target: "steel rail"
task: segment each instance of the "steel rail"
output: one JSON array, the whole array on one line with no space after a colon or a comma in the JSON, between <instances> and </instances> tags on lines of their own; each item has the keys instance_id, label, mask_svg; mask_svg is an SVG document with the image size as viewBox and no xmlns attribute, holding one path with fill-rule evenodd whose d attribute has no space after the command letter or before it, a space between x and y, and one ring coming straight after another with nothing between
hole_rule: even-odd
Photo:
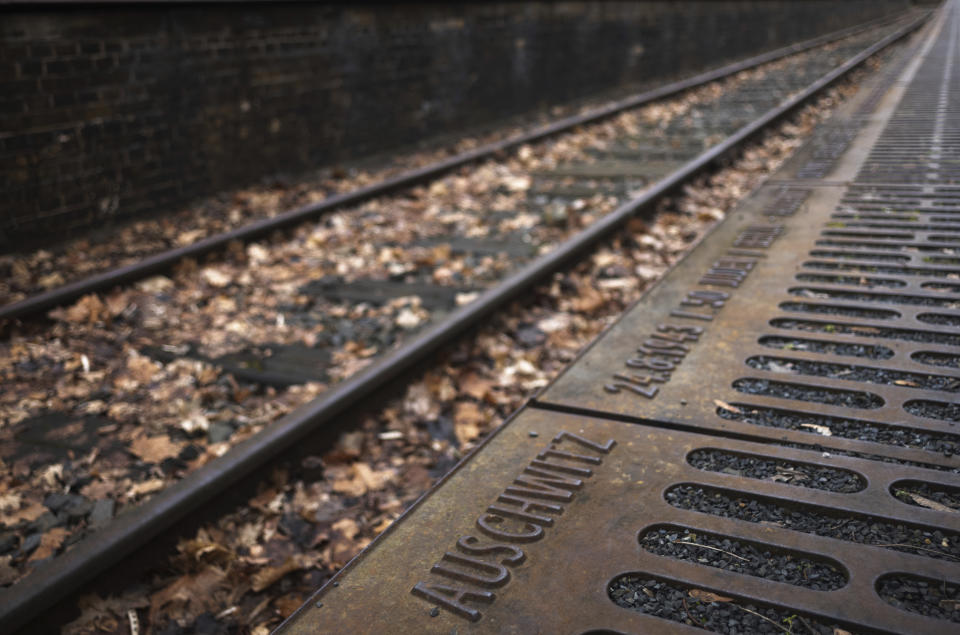
<instances>
[{"instance_id":1,"label":"steel rail","mask_svg":"<svg viewBox=\"0 0 960 635\"><path fill-rule=\"evenodd\" d=\"M0 596L0 622L9 632L18 628L193 511L292 446L312 432L344 415L350 409L374 397L381 388L417 367L449 343L483 322L492 314L559 269L566 267L640 211L653 210L655 203L770 124L782 118L879 51L919 28L932 15L927 12L854 56L801 91L657 182L640 196L624 204L582 232L520 269L470 304L461 307L402 347L241 443L222 456L200 468L137 507L125 513L60 556L38 566L34 572Z\"/></svg>"},{"instance_id":2,"label":"steel rail","mask_svg":"<svg viewBox=\"0 0 960 635\"><path fill-rule=\"evenodd\" d=\"M418 184L462 166L476 162L525 144L568 131L578 126L597 121L639 106L787 56L802 52L902 18L903 14L896 16L888 16L778 49L628 97L594 109L488 144L412 170L405 171L370 185L353 190L218 234L200 240L192 244L159 252L145 257L137 262L105 271L0 307L0 321L21 318L72 302L87 294L106 290L167 270L182 259L200 256L224 248L232 241L248 241L280 229L301 223L342 207L354 205L391 192Z\"/></svg>"}]
</instances>

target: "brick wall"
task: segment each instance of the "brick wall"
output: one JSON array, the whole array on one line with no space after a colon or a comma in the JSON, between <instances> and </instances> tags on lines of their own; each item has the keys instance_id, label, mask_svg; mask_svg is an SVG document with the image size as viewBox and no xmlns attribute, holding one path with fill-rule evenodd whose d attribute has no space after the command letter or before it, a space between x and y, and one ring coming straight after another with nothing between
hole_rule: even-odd
<instances>
[{"instance_id":1,"label":"brick wall","mask_svg":"<svg viewBox=\"0 0 960 635\"><path fill-rule=\"evenodd\" d=\"M650 85L906 8L907 0L785 0L661 2L494 2L455 4L319 5L311 3L89 4L0 8L0 249L141 214L156 214L193 199L281 172L294 173L396 147L624 85Z\"/></svg>"}]
</instances>

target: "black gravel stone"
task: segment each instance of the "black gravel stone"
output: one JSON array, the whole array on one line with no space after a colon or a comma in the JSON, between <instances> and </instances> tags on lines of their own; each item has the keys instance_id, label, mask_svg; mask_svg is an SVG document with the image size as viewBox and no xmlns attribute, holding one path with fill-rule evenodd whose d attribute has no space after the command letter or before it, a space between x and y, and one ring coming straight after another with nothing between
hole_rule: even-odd
<instances>
[{"instance_id":1,"label":"black gravel stone","mask_svg":"<svg viewBox=\"0 0 960 635\"><path fill-rule=\"evenodd\" d=\"M797 552L771 551L765 546L675 526L654 528L640 536L640 544L646 551L659 555L701 564L733 572L823 591L838 589L847 584L847 579L841 568Z\"/></svg>"},{"instance_id":2,"label":"black gravel stone","mask_svg":"<svg viewBox=\"0 0 960 635\"><path fill-rule=\"evenodd\" d=\"M793 338L774 336L764 336L759 339L759 343L764 346L781 350L800 351L834 355L858 357L874 359L890 359L894 354L893 350L883 346L868 346L820 340Z\"/></svg>"},{"instance_id":3,"label":"black gravel stone","mask_svg":"<svg viewBox=\"0 0 960 635\"><path fill-rule=\"evenodd\" d=\"M852 271L868 273L879 273L901 275L912 275L928 277L944 277L957 272L939 268L935 268L896 266L838 263L814 261L809 261L802 264L805 268L825 270L844 271Z\"/></svg>"},{"instance_id":4,"label":"black gravel stone","mask_svg":"<svg viewBox=\"0 0 960 635\"><path fill-rule=\"evenodd\" d=\"M911 414L916 416L954 422L960 422L960 402L956 403L950 403L927 400L912 400L904 403L904 409Z\"/></svg>"},{"instance_id":5,"label":"black gravel stone","mask_svg":"<svg viewBox=\"0 0 960 635\"><path fill-rule=\"evenodd\" d=\"M749 378L742 378L733 382L733 387L742 393L755 394L794 400L813 402L859 409L873 409L881 407L884 403L882 398L874 394L865 392L835 389L826 389L814 386Z\"/></svg>"},{"instance_id":6,"label":"black gravel stone","mask_svg":"<svg viewBox=\"0 0 960 635\"><path fill-rule=\"evenodd\" d=\"M945 376L914 373L888 369L832 363L816 362L786 358L763 356L755 356L747 359L746 364L754 369L771 370L788 368L795 374L836 378L848 381L858 381L866 383L891 385L949 392L960 392L960 379Z\"/></svg>"},{"instance_id":7,"label":"black gravel stone","mask_svg":"<svg viewBox=\"0 0 960 635\"><path fill-rule=\"evenodd\" d=\"M912 354L910 359L930 365L956 368L960 368L960 355L928 351L920 351Z\"/></svg>"},{"instance_id":8,"label":"black gravel stone","mask_svg":"<svg viewBox=\"0 0 960 635\"><path fill-rule=\"evenodd\" d=\"M693 466L702 470L720 472L757 479L778 481L793 485L835 492L849 493L863 490L866 486L864 479L851 471L808 464L712 450L698 450L688 455L687 460Z\"/></svg>"},{"instance_id":9,"label":"black gravel stone","mask_svg":"<svg viewBox=\"0 0 960 635\"><path fill-rule=\"evenodd\" d=\"M960 584L900 574L882 578L877 585L877 591L882 599L897 608L937 619L960 622Z\"/></svg>"},{"instance_id":10,"label":"black gravel stone","mask_svg":"<svg viewBox=\"0 0 960 635\"><path fill-rule=\"evenodd\" d=\"M610 599L619 606L654 616L720 633L741 634L768 634L790 632L810 632L820 635L833 635L840 625L827 623L812 617L787 610L721 596L725 600L712 602L702 601L690 594L693 589L655 579L643 574L628 574L616 578L607 589Z\"/></svg>"},{"instance_id":11,"label":"black gravel stone","mask_svg":"<svg viewBox=\"0 0 960 635\"><path fill-rule=\"evenodd\" d=\"M786 529L862 544L880 546L925 557L955 561L960 560L960 535L891 521L797 502L792 503L789 507L760 497L748 496L742 493L687 484L670 487L665 496L667 502L677 508L692 510L716 516L727 517L758 523L770 523Z\"/></svg>"},{"instance_id":12,"label":"black gravel stone","mask_svg":"<svg viewBox=\"0 0 960 635\"><path fill-rule=\"evenodd\" d=\"M870 293L834 290L806 287L789 288L788 292L795 295L825 299L839 299L847 301L864 302L881 302L891 304L898 304L924 306L938 306L948 308L960 308L960 301L947 298L933 298L892 293Z\"/></svg>"},{"instance_id":13,"label":"black gravel stone","mask_svg":"<svg viewBox=\"0 0 960 635\"><path fill-rule=\"evenodd\" d=\"M890 310L848 307L814 303L806 302L782 302L778 307L786 311L846 316L867 319L895 319L901 317L900 313Z\"/></svg>"},{"instance_id":14,"label":"black gravel stone","mask_svg":"<svg viewBox=\"0 0 960 635\"><path fill-rule=\"evenodd\" d=\"M950 487L937 484L925 483L916 481L897 482L890 491L900 500L908 504L924 507L928 507L911 497L911 493L930 500L960 512L960 488Z\"/></svg>"},{"instance_id":15,"label":"black gravel stone","mask_svg":"<svg viewBox=\"0 0 960 635\"><path fill-rule=\"evenodd\" d=\"M922 331L906 329L882 328L870 325L859 325L837 324L808 320L799 320L778 318L770 321L771 326L788 329L794 329L822 333L850 334L864 337L928 343L955 346L960 346L960 335Z\"/></svg>"},{"instance_id":16,"label":"black gravel stone","mask_svg":"<svg viewBox=\"0 0 960 635\"><path fill-rule=\"evenodd\" d=\"M828 428L833 436L874 442L897 446L917 448L939 453L952 455L960 453L960 436L932 432L918 429L895 426L876 422L843 418L757 407L739 403L731 404L741 412L736 412L719 406L717 413L721 418L740 421L756 425L803 431L812 434L818 434L812 426Z\"/></svg>"}]
</instances>

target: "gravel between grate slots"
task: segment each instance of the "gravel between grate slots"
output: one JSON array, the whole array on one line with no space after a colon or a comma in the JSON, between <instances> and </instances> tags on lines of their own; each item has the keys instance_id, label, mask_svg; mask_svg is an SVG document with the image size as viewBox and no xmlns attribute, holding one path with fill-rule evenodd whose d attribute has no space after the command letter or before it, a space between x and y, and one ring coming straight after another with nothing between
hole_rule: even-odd
<instances>
[{"instance_id":1,"label":"gravel between grate slots","mask_svg":"<svg viewBox=\"0 0 960 635\"><path fill-rule=\"evenodd\" d=\"M898 484L893 488L893 492L898 499L908 504L930 508L935 508L929 501L940 504L953 510L960 511L960 489L915 481Z\"/></svg>"},{"instance_id":2,"label":"gravel between grate slots","mask_svg":"<svg viewBox=\"0 0 960 635\"><path fill-rule=\"evenodd\" d=\"M904 281L892 279L874 278L859 277L836 275L814 274L804 274L802 273L795 276L798 281L856 285L870 288L874 286L892 288L899 288L907 285Z\"/></svg>"},{"instance_id":3,"label":"gravel between grate slots","mask_svg":"<svg viewBox=\"0 0 960 635\"><path fill-rule=\"evenodd\" d=\"M902 316L898 312L890 310L836 306L803 302L782 302L779 306L780 309L787 311L849 316L865 319L896 319Z\"/></svg>"},{"instance_id":4,"label":"gravel between grate slots","mask_svg":"<svg viewBox=\"0 0 960 635\"><path fill-rule=\"evenodd\" d=\"M883 577L878 584L877 591L881 598L896 608L938 619L960 622L960 586L944 581L937 581L904 575Z\"/></svg>"},{"instance_id":5,"label":"gravel between grate slots","mask_svg":"<svg viewBox=\"0 0 960 635\"><path fill-rule=\"evenodd\" d=\"M809 616L801 616L787 609L778 609L746 602L735 601L719 595L720 601L702 601L690 595L690 591L696 591L647 577L641 574L621 576L612 582L608 590L611 600L619 606L654 616L721 633L793 633L812 632L821 635L832 635L842 629L839 625L825 623ZM767 619L759 618L756 613Z\"/></svg>"},{"instance_id":6,"label":"gravel between grate slots","mask_svg":"<svg viewBox=\"0 0 960 635\"><path fill-rule=\"evenodd\" d=\"M840 291L808 287L797 287L789 289L790 294L809 298L841 300L859 302L879 302L883 303L924 306L933 306L949 308L960 308L960 301L947 298L931 298L920 296L905 295L893 293L886 294Z\"/></svg>"},{"instance_id":7,"label":"gravel between grate slots","mask_svg":"<svg viewBox=\"0 0 960 635\"><path fill-rule=\"evenodd\" d=\"M913 400L904 404L904 408L907 412L916 416L953 422L960 422L960 403L949 403L925 400Z\"/></svg>"},{"instance_id":8,"label":"gravel between grate slots","mask_svg":"<svg viewBox=\"0 0 960 635\"><path fill-rule=\"evenodd\" d=\"M787 399L821 403L852 408L867 409L880 408L884 402L879 396L865 392L830 389L823 389L812 386L749 378L743 378L735 381L732 386L741 393L756 394Z\"/></svg>"},{"instance_id":9,"label":"gravel between grate slots","mask_svg":"<svg viewBox=\"0 0 960 635\"><path fill-rule=\"evenodd\" d=\"M731 495L717 489L687 484L671 487L665 495L666 500L675 507L723 517L734 518L751 522L772 524L786 529L867 545L874 545L927 557L957 562L960 558L960 535L938 530L930 530L895 522L794 502L788 507L754 497Z\"/></svg>"},{"instance_id":10,"label":"gravel between grate slots","mask_svg":"<svg viewBox=\"0 0 960 635\"><path fill-rule=\"evenodd\" d=\"M958 274L957 270L951 270L935 268L928 268L897 266L873 265L809 261L802 264L805 268L838 271L856 271L874 274L878 273L900 275L911 275L937 277L945 277ZM951 288L957 285L943 285Z\"/></svg>"},{"instance_id":11,"label":"gravel between grate slots","mask_svg":"<svg viewBox=\"0 0 960 635\"><path fill-rule=\"evenodd\" d=\"M754 407L736 403L739 413L725 408L718 408L718 415L724 419L740 421L756 425L803 431L815 434L818 428L826 428L830 430L831 436L868 441L903 447L911 447L944 454L948 456L960 453L960 437L939 434L921 430L887 425L881 423L811 414L782 411L774 409Z\"/></svg>"},{"instance_id":12,"label":"gravel between grate slots","mask_svg":"<svg viewBox=\"0 0 960 635\"><path fill-rule=\"evenodd\" d=\"M754 356L745 361L752 368L777 372L791 372L801 375L818 376L883 385L894 385L950 392L960 391L960 379L938 375L931 375L842 364L826 363L762 356Z\"/></svg>"},{"instance_id":13,"label":"gravel between grate slots","mask_svg":"<svg viewBox=\"0 0 960 635\"><path fill-rule=\"evenodd\" d=\"M866 325L851 325L826 323L802 320L784 319L775 319L770 322L772 327L802 330L812 332L821 332L841 334L850 334L865 337L888 339L960 346L960 335L903 329L884 328Z\"/></svg>"},{"instance_id":14,"label":"gravel between grate slots","mask_svg":"<svg viewBox=\"0 0 960 635\"><path fill-rule=\"evenodd\" d=\"M698 450L688 455L688 462L698 469L764 480L771 480L797 486L843 493L855 492L864 489L865 483L862 477L850 471L802 463L751 456L713 450Z\"/></svg>"},{"instance_id":15,"label":"gravel between grate slots","mask_svg":"<svg viewBox=\"0 0 960 635\"><path fill-rule=\"evenodd\" d=\"M926 364L937 366L943 366L947 367L960 368L960 355L954 355L946 353L942 353L929 351L921 351L912 354L911 358L916 361Z\"/></svg>"},{"instance_id":16,"label":"gravel between grate slots","mask_svg":"<svg viewBox=\"0 0 960 635\"><path fill-rule=\"evenodd\" d=\"M761 345L782 350L802 351L832 355L860 357L874 359L889 359L894 354L891 349L881 346L870 346L806 339L771 336L765 336L759 339Z\"/></svg>"},{"instance_id":17,"label":"gravel between grate slots","mask_svg":"<svg viewBox=\"0 0 960 635\"><path fill-rule=\"evenodd\" d=\"M917 319L922 322L927 323L945 326L960 326L960 316L956 316L944 314L928 313L917 315Z\"/></svg>"},{"instance_id":18,"label":"gravel between grate slots","mask_svg":"<svg viewBox=\"0 0 960 635\"><path fill-rule=\"evenodd\" d=\"M678 527L672 526L653 529L645 533L640 539L640 545L650 553L696 563L729 571L816 590L827 591L842 588L848 582L845 574L836 566L811 558L797 552L773 551L762 545Z\"/></svg>"}]
</instances>

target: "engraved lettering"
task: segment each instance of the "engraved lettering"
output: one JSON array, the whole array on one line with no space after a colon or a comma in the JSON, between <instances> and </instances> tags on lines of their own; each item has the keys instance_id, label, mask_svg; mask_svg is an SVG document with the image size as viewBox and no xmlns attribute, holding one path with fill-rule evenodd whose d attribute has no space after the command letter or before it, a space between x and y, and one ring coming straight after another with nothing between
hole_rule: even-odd
<instances>
[{"instance_id":1,"label":"engraved lettering","mask_svg":"<svg viewBox=\"0 0 960 635\"><path fill-rule=\"evenodd\" d=\"M573 433L566 431L561 431L553 438L553 443L559 443L564 439L568 439L583 446L605 454L609 453L617 442L611 438L602 444L595 442Z\"/></svg>"},{"instance_id":2,"label":"engraved lettering","mask_svg":"<svg viewBox=\"0 0 960 635\"><path fill-rule=\"evenodd\" d=\"M526 554L518 547L501 543L496 543L488 545L479 545L480 539L472 535L468 535L460 538L457 543L457 548L466 553L473 555L481 555L506 553L512 555L501 559L501 563L515 566L522 564L526 558Z\"/></svg>"},{"instance_id":3,"label":"engraved lettering","mask_svg":"<svg viewBox=\"0 0 960 635\"><path fill-rule=\"evenodd\" d=\"M544 531L542 527L538 525L529 523L525 524L524 531L518 532L513 532L492 526L504 522L504 517L491 514L486 514L477 519L476 523L479 529L491 537L510 542L525 543L534 542L541 539L544 535Z\"/></svg>"},{"instance_id":4,"label":"engraved lettering","mask_svg":"<svg viewBox=\"0 0 960 635\"><path fill-rule=\"evenodd\" d=\"M649 398L653 398L658 392L660 388L654 387L643 387L621 382L607 383L603 387L606 392L614 394L618 394L621 389L627 389L639 395Z\"/></svg>"},{"instance_id":5,"label":"engraved lettering","mask_svg":"<svg viewBox=\"0 0 960 635\"><path fill-rule=\"evenodd\" d=\"M494 593L438 584L427 584L419 581L412 589L411 593L432 603L445 608L455 614L476 623L482 616L480 612L462 603L467 600L477 602L492 603L495 598Z\"/></svg>"},{"instance_id":6,"label":"engraved lettering","mask_svg":"<svg viewBox=\"0 0 960 635\"><path fill-rule=\"evenodd\" d=\"M522 504L520 510L515 510L498 505L490 505L487 509L487 511L502 517L524 521L544 527L552 527L555 521L553 518L533 513L527 512L528 504ZM533 504L528 506L532 508Z\"/></svg>"},{"instance_id":7,"label":"engraved lettering","mask_svg":"<svg viewBox=\"0 0 960 635\"><path fill-rule=\"evenodd\" d=\"M497 588L508 584L511 577L509 566L518 566L526 560L526 553L512 543L533 543L545 537L545 527L553 527L556 519L535 512L562 514L565 507L548 501L566 503L572 500L575 491L583 487L583 480L565 475L589 476L593 473L591 469L559 463L546 459L561 459L597 465L603 458L556 449L556 445L566 440L598 453L608 454L615 445L615 439L598 442L561 430L498 497L499 504L492 504L475 522L482 534L503 541L484 545L478 537L471 535L459 537L455 551L447 551L431 569L431 573L478 587ZM493 593L464 587L418 582L410 593L472 621L480 620L483 614L464 602L491 602L496 598ZM510 524L507 520L520 521L521 528ZM499 561L484 559L479 556L492 556Z\"/></svg>"},{"instance_id":8,"label":"engraved lettering","mask_svg":"<svg viewBox=\"0 0 960 635\"><path fill-rule=\"evenodd\" d=\"M455 553L447 552L441 557L441 562L436 564L431 568L431 572L446 577L484 587L494 588L502 586L510 580L510 572L504 565L490 562L480 559ZM452 562L468 569L464 570L449 567L443 562Z\"/></svg>"},{"instance_id":9,"label":"engraved lettering","mask_svg":"<svg viewBox=\"0 0 960 635\"><path fill-rule=\"evenodd\" d=\"M593 474L591 469L565 465L541 460L533 460L530 465L534 467L555 471L568 473L583 476L589 476Z\"/></svg>"},{"instance_id":10,"label":"engraved lettering","mask_svg":"<svg viewBox=\"0 0 960 635\"><path fill-rule=\"evenodd\" d=\"M561 458L565 458L574 461L579 461L591 464L600 464L602 460L598 457L572 453L560 450L548 449L541 452L537 456L537 458L544 459L552 457Z\"/></svg>"},{"instance_id":11,"label":"engraved lettering","mask_svg":"<svg viewBox=\"0 0 960 635\"><path fill-rule=\"evenodd\" d=\"M528 466L515 481L515 483L534 486L530 481L531 479L524 478L524 475L530 475L536 478L532 479L538 484L543 484L547 487L554 486L570 490L574 490L582 488L583 484L582 480L561 475L545 471Z\"/></svg>"}]
</instances>

